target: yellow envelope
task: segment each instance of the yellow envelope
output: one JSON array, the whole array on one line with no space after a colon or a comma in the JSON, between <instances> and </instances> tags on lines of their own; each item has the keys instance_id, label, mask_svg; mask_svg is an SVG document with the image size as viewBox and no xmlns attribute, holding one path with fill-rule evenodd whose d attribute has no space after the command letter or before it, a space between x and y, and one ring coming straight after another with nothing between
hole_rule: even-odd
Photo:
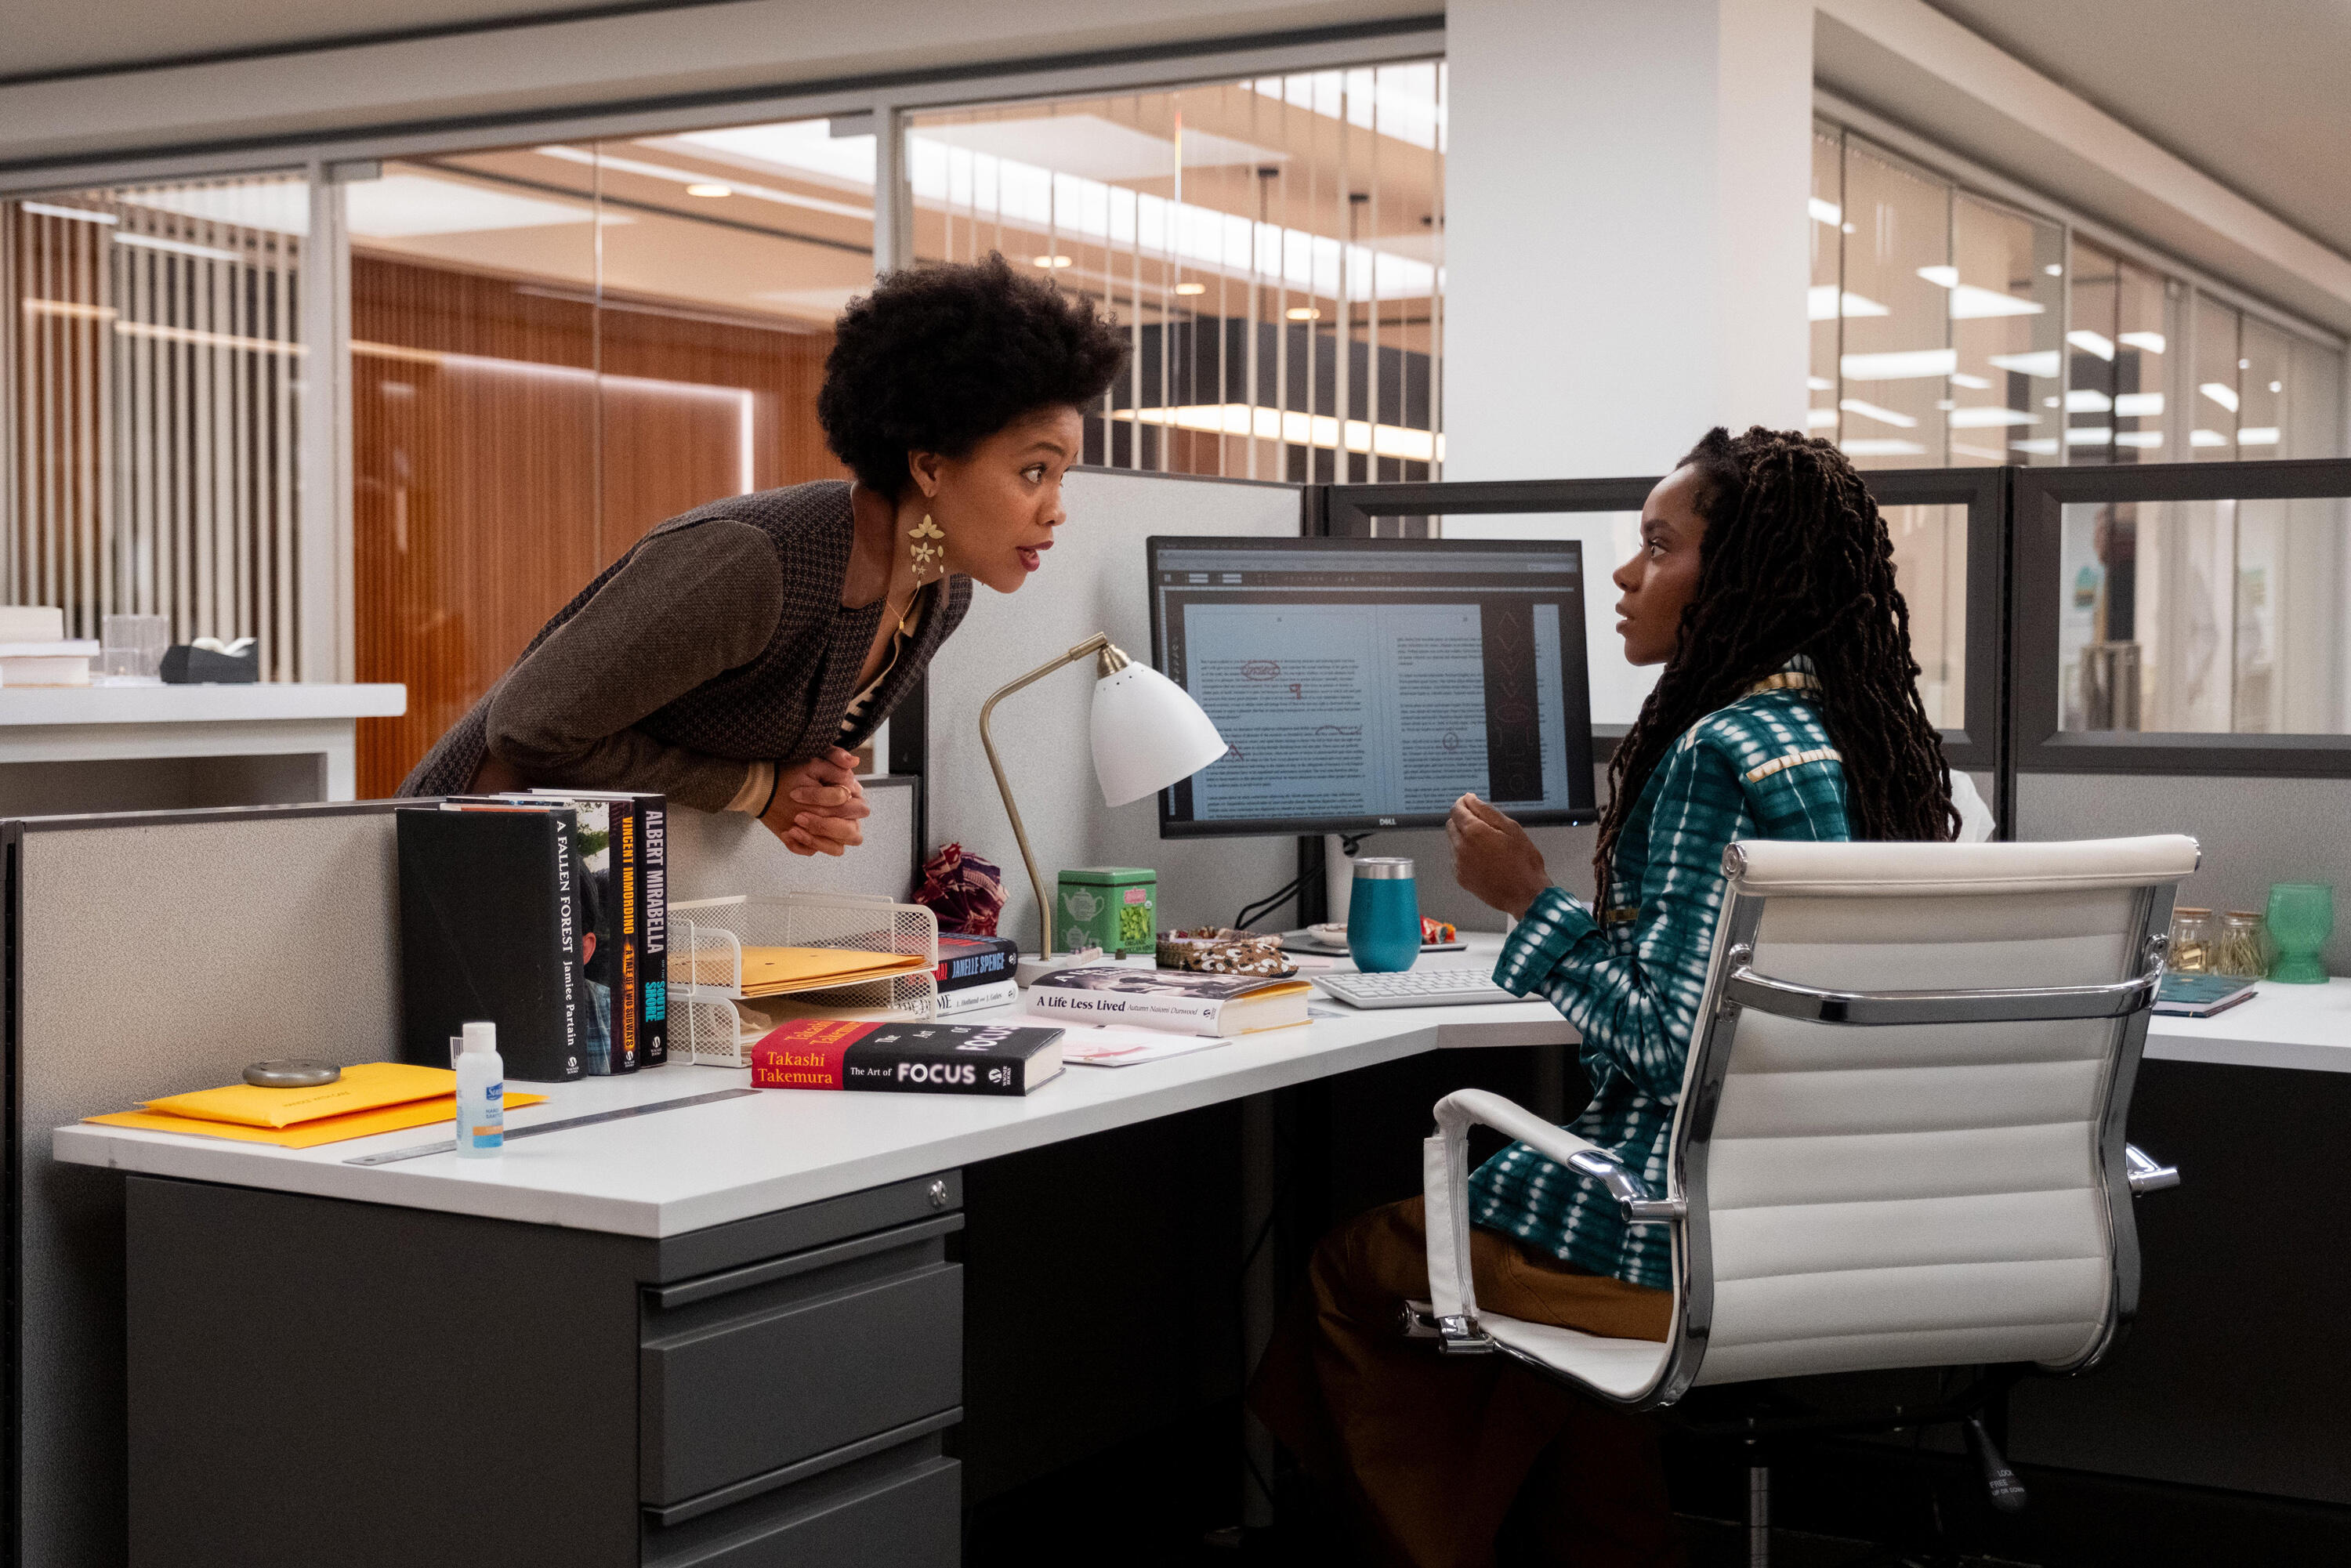
<instances>
[{"instance_id":1,"label":"yellow envelope","mask_svg":"<svg viewBox=\"0 0 2351 1568\"><path fill-rule=\"evenodd\" d=\"M801 990L829 988L922 969L928 966L922 956L859 950L788 946L747 946L742 949L743 992L746 997L770 996ZM689 977L697 983L722 984L727 978L725 956L705 949L688 959Z\"/></svg>"},{"instance_id":2,"label":"yellow envelope","mask_svg":"<svg viewBox=\"0 0 2351 1568\"><path fill-rule=\"evenodd\" d=\"M394 1062L371 1062L347 1067L336 1082L313 1087L278 1088L237 1084L143 1102L148 1112L266 1128L280 1128L332 1116L455 1093L455 1075L450 1069Z\"/></svg>"},{"instance_id":3,"label":"yellow envelope","mask_svg":"<svg viewBox=\"0 0 2351 1568\"><path fill-rule=\"evenodd\" d=\"M441 1123L455 1123L455 1104L454 1093L409 1103L326 1117L282 1128L263 1127L143 1111L102 1114L83 1118L87 1123L258 1143L287 1148L303 1148ZM507 1109L545 1103L546 1095L507 1092L502 1102Z\"/></svg>"}]
</instances>

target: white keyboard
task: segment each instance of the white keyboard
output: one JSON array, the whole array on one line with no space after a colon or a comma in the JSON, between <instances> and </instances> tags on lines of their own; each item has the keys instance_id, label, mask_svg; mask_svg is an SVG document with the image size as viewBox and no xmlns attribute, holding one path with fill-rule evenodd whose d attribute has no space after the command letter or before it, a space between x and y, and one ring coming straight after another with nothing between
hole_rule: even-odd
<instances>
[{"instance_id":1,"label":"white keyboard","mask_svg":"<svg viewBox=\"0 0 2351 1568\"><path fill-rule=\"evenodd\" d=\"M1435 967L1392 973L1343 973L1311 977L1314 983L1332 997L1353 1007L1365 1009L1507 1002L1522 1000L1493 983L1487 969Z\"/></svg>"}]
</instances>

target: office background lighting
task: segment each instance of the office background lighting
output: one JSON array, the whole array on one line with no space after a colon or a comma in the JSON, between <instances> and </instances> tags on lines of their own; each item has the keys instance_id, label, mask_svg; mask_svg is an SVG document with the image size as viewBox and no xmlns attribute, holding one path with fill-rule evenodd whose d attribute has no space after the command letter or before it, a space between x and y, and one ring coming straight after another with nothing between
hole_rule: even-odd
<instances>
[{"instance_id":1,"label":"office background lighting","mask_svg":"<svg viewBox=\"0 0 2351 1568\"><path fill-rule=\"evenodd\" d=\"M718 198L729 196L732 193L731 187L722 183L697 183L685 186L687 195L704 198Z\"/></svg>"},{"instance_id":2,"label":"office background lighting","mask_svg":"<svg viewBox=\"0 0 2351 1568\"><path fill-rule=\"evenodd\" d=\"M1033 265L1040 268L1050 269L1066 268L1073 265L1072 257L1065 255L1040 255L1032 258Z\"/></svg>"}]
</instances>

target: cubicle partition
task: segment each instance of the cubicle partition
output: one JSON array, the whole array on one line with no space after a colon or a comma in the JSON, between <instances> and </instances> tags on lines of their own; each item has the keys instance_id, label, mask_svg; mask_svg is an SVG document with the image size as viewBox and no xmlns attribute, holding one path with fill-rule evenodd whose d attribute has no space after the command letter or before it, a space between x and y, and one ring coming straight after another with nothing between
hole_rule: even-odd
<instances>
[{"instance_id":1,"label":"cubicle partition","mask_svg":"<svg viewBox=\"0 0 2351 1568\"><path fill-rule=\"evenodd\" d=\"M122 1186L109 1173L51 1161L51 1129L155 1097L233 1082L248 1062L295 1054L346 1064L390 1059L400 1037L393 801L349 804L43 818L0 822L5 865L5 1013L9 1244L8 1561L59 1568L115 1568L123 1561ZM914 871L913 814L919 779L872 779L865 848L839 859L794 857L757 821L677 810L671 818L672 897L816 890L903 896Z\"/></svg>"},{"instance_id":2,"label":"cubicle partition","mask_svg":"<svg viewBox=\"0 0 2351 1568\"><path fill-rule=\"evenodd\" d=\"M928 674L927 849L955 841L1003 868L1008 902L1001 930L1033 946L1038 934L1033 895L977 731L978 711L993 691L1101 631L1141 663L1151 661L1144 539L1154 535L1296 537L1301 529L1300 486L1081 468L1064 482L1068 517L1040 572L1014 596L977 592L967 617ZM1245 904L1280 886L1296 873L1294 840L1261 838L1160 840L1153 800L1105 809L1093 774L1089 740L1094 666L1090 660L1046 678L998 707L991 727L1048 891L1061 868L1102 865L1149 866L1158 872L1159 923L1164 927L1228 923Z\"/></svg>"},{"instance_id":3,"label":"cubicle partition","mask_svg":"<svg viewBox=\"0 0 2351 1568\"><path fill-rule=\"evenodd\" d=\"M118 1568L124 1559L123 1189L111 1173L52 1163L50 1130L89 1114L128 1109L141 1100L231 1082L255 1059L298 1054L346 1065L390 1058L399 1033L392 806L380 802L0 821L5 865L5 1026L9 1221L8 1561L53 1568Z\"/></svg>"}]
</instances>

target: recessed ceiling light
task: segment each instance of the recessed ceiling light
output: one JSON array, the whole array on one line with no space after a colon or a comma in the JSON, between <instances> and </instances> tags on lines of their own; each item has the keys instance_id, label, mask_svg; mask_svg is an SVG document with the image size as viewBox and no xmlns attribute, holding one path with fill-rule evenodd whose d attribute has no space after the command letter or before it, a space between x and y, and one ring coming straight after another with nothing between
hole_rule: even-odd
<instances>
[{"instance_id":1,"label":"recessed ceiling light","mask_svg":"<svg viewBox=\"0 0 2351 1568\"><path fill-rule=\"evenodd\" d=\"M2063 276L2063 264L2052 263L2046 265L2043 269L2046 275L2053 277Z\"/></svg>"},{"instance_id":2,"label":"recessed ceiling light","mask_svg":"<svg viewBox=\"0 0 2351 1568\"><path fill-rule=\"evenodd\" d=\"M2241 359L2238 362L2238 369L2242 370L2250 368L2250 359Z\"/></svg>"},{"instance_id":3,"label":"recessed ceiling light","mask_svg":"<svg viewBox=\"0 0 2351 1568\"><path fill-rule=\"evenodd\" d=\"M1322 314L1318 308L1311 307L1291 307L1285 313L1287 319L1293 321L1311 321L1319 319Z\"/></svg>"},{"instance_id":4,"label":"recessed ceiling light","mask_svg":"<svg viewBox=\"0 0 2351 1568\"><path fill-rule=\"evenodd\" d=\"M2268 390L2274 394L2283 392L2282 382L2273 381L2268 385Z\"/></svg>"},{"instance_id":5,"label":"recessed ceiling light","mask_svg":"<svg viewBox=\"0 0 2351 1568\"><path fill-rule=\"evenodd\" d=\"M1065 268L1073 265L1072 258L1065 255L1042 255L1032 257L1032 264L1040 268L1053 269Z\"/></svg>"},{"instance_id":6,"label":"recessed ceiling light","mask_svg":"<svg viewBox=\"0 0 2351 1568\"><path fill-rule=\"evenodd\" d=\"M1178 296L1198 296L1206 293L1207 284L1196 281L1180 283L1175 287L1174 291Z\"/></svg>"},{"instance_id":7,"label":"recessed ceiling light","mask_svg":"<svg viewBox=\"0 0 2351 1568\"><path fill-rule=\"evenodd\" d=\"M716 183L696 183L686 186L685 191L688 195L705 198L718 198L732 195L732 188L726 184Z\"/></svg>"}]
</instances>

